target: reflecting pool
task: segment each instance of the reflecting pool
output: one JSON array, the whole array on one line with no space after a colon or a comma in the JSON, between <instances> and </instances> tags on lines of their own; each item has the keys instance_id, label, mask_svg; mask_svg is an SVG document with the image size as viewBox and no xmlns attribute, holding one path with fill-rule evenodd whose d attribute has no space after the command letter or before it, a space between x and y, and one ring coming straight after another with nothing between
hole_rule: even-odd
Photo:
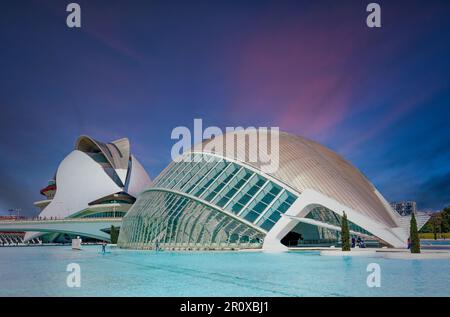
<instances>
[{"instance_id":1,"label":"reflecting pool","mask_svg":"<svg viewBox=\"0 0 450 317\"><path fill-rule=\"evenodd\" d=\"M294 252L277 254L257 252L176 252L134 251L108 248L108 253L102 255L100 246L85 246L82 251L74 251L68 246L40 246L36 247L8 247L0 248L0 296L450 296L450 260L398 260L364 257L330 257L322 256L317 252ZM369 288L366 283L368 263L379 263L381 270L381 288ZM65 282L69 274L66 270L69 263L78 263L81 269L81 288L69 288Z\"/></svg>"}]
</instances>

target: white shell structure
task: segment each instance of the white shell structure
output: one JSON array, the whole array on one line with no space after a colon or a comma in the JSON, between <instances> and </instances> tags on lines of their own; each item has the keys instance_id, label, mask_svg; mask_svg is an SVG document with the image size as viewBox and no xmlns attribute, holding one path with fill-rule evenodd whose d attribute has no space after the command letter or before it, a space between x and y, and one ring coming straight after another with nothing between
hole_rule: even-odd
<instances>
[{"instance_id":1,"label":"white shell structure","mask_svg":"<svg viewBox=\"0 0 450 317\"><path fill-rule=\"evenodd\" d=\"M108 143L103 143L86 136L81 136L77 141L74 150L64 158L58 167L55 179L56 191L54 195L45 205L39 215L40 219L60 219L70 217L76 217L89 209L93 211L83 213L93 217L95 214L94 210L104 213L108 208L108 204L96 205L92 207L91 203L109 195L118 196L117 201L123 195L135 196L140 192L151 185L151 180L142 166L130 152L130 142L125 138ZM110 204L115 211L127 211L132 204L117 204ZM24 240L28 240L42 234L37 233L27 233Z\"/></svg>"},{"instance_id":2,"label":"white shell structure","mask_svg":"<svg viewBox=\"0 0 450 317\"><path fill-rule=\"evenodd\" d=\"M317 143L301 137L275 130L247 129L219 135L195 146L176 159L156 178L153 186L142 193L123 221L118 244L122 247L151 249L155 247L191 249L262 248L268 250L286 250L287 246L281 241L291 232L322 241L339 240L341 218L345 212L348 218L352 236L373 240L392 247L406 247L408 232L400 222L400 216L395 213L384 198L359 170L335 152Z\"/></svg>"}]
</instances>

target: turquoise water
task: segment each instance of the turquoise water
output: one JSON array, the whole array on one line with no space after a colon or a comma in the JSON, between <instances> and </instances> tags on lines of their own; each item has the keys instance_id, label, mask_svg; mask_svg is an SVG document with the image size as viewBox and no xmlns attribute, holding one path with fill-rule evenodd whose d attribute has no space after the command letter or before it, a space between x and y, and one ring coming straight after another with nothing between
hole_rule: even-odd
<instances>
[{"instance_id":1,"label":"turquoise water","mask_svg":"<svg viewBox=\"0 0 450 317\"><path fill-rule=\"evenodd\" d=\"M0 296L450 296L450 260L396 260L362 257L325 257L316 252L296 252L276 254L257 252L170 252L136 251L109 249L110 253L102 255L98 246L84 247L83 251L73 251L67 246L17 247L0 248ZM381 288L370 288L366 286L367 265L374 262L381 266ZM81 288L69 288L66 284L67 275L66 268L69 263L78 263L81 268Z\"/></svg>"},{"instance_id":2,"label":"turquoise water","mask_svg":"<svg viewBox=\"0 0 450 317\"><path fill-rule=\"evenodd\" d=\"M450 246L450 240L421 240L421 245L441 245Z\"/></svg>"}]
</instances>

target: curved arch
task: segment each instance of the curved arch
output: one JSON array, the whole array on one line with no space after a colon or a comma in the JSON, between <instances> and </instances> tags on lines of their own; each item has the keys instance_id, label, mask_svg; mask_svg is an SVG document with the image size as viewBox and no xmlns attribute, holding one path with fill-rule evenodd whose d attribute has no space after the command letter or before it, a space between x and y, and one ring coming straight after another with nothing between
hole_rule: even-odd
<instances>
[{"instance_id":1,"label":"curved arch","mask_svg":"<svg viewBox=\"0 0 450 317\"><path fill-rule=\"evenodd\" d=\"M294 218L304 218L312 210L317 207L324 207L341 216L345 210L348 220L368 231L379 239L394 247L402 248L406 246L407 237L402 229L397 230L386 227L381 223L343 205L332 199L312 190L306 190L279 221L275 225L268 233L265 239L263 248L267 250L286 250L287 248L280 243L281 239L293 229L299 221Z\"/></svg>"}]
</instances>

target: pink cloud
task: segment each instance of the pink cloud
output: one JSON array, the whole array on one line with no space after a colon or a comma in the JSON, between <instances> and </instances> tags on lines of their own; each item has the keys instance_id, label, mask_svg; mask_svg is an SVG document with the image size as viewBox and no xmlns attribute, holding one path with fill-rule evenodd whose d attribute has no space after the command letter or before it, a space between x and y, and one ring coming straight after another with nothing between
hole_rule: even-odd
<instances>
[{"instance_id":1,"label":"pink cloud","mask_svg":"<svg viewBox=\"0 0 450 317\"><path fill-rule=\"evenodd\" d=\"M402 59L412 43L425 34L421 29L415 32L397 25L395 29L388 25L378 33L370 31L352 17L338 8L333 13L325 14L314 11L292 20L272 21L268 23L264 20L253 29L243 31L223 53L225 59L233 59L227 73L231 74L232 109L229 113L229 120L260 120L289 131L313 138L331 139L339 129L351 131L352 127L342 125L358 113L367 112L376 101L393 102L409 92L399 92L395 90L398 80L404 80L405 74L397 68L397 58ZM395 121L418 104L412 100L402 104L383 125ZM383 131L379 126L378 119L373 118L374 132L358 133L358 140L353 143L362 142ZM431 8L422 15L410 18L417 23L425 23L437 8ZM413 78L406 78L419 87L421 82ZM421 98L415 97L416 102Z\"/></svg>"},{"instance_id":2,"label":"pink cloud","mask_svg":"<svg viewBox=\"0 0 450 317\"><path fill-rule=\"evenodd\" d=\"M364 45L365 40L355 38L351 41L341 42L342 34L346 32L344 26L331 29L326 25L314 24L314 32L308 21L302 22L296 21L286 22L274 29L257 31L245 34L239 47L233 47L234 52L226 51L235 57L232 88L234 95L231 102L234 108L232 117L251 117L255 115L270 120L272 125L278 125L283 129L307 135L317 135L331 130L347 116L353 93L354 80L361 76L360 71L346 67L353 54L360 49L355 43L359 42L359 46Z\"/></svg>"}]
</instances>

